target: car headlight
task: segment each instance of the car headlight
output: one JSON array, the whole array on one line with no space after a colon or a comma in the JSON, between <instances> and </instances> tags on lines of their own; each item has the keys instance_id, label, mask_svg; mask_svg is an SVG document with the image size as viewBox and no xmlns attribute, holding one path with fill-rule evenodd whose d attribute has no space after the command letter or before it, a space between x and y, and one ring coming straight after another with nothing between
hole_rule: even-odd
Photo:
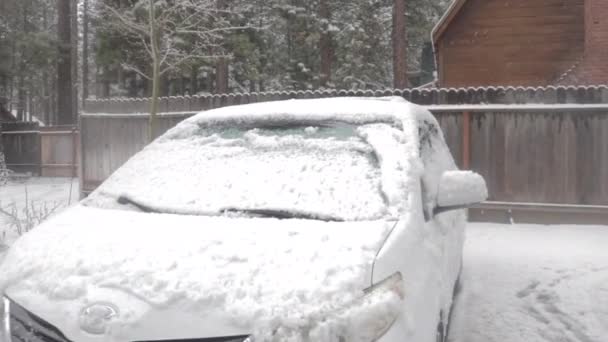
<instances>
[{"instance_id":1,"label":"car headlight","mask_svg":"<svg viewBox=\"0 0 608 342\"><path fill-rule=\"evenodd\" d=\"M363 291L365 294L362 300L362 312L356 316L357 326L363 327L362 331L356 332L366 341L376 341L388 331L397 319L402 310L402 302L405 296L403 285L403 279L401 273L396 273L391 276L367 289ZM356 339L346 339L350 341Z\"/></svg>"},{"instance_id":2,"label":"car headlight","mask_svg":"<svg viewBox=\"0 0 608 342\"><path fill-rule=\"evenodd\" d=\"M352 302L347 306L327 314L326 316L317 320L315 326L309 330L309 336L311 340L339 340L359 342L373 342L382 337L393 325L401 313L404 295L402 275L397 273L363 291L364 295Z\"/></svg>"},{"instance_id":3,"label":"car headlight","mask_svg":"<svg viewBox=\"0 0 608 342\"><path fill-rule=\"evenodd\" d=\"M2 297L2 301L0 303L0 337L2 337L1 341L11 342L10 323L10 301L6 297Z\"/></svg>"}]
</instances>

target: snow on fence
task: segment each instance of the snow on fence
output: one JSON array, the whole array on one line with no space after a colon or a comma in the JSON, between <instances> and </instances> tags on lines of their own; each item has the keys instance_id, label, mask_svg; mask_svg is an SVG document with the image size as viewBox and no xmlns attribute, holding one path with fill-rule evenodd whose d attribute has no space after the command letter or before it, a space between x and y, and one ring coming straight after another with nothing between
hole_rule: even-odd
<instances>
[{"instance_id":1,"label":"snow on fence","mask_svg":"<svg viewBox=\"0 0 608 342\"><path fill-rule=\"evenodd\" d=\"M426 105L437 117L454 156L462 168L476 170L486 177L492 201L608 206L608 86L591 87L505 88L501 87L458 89L430 89L367 91L317 91L260 93L162 98L159 122L164 131L195 112L228 105L296 98L311 98L345 96L401 96L415 103ZM147 116L139 114L147 111L148 99L105 99L87 101L86 112L81 117L82 154L81 191L89 193L130 157L147 143Z\"/></svg>"},{"instance_id":2,"label":"snow on fence","mask_svg":"<svg viewBox=\"0 0 608 342\"><path fill-rule=\"evenodd\" d=\"M76 127L70 126L40 127L38 123L30 122L17 122L13 123L3 123L0 132L0 140L2 144L8 169L21 173L29 173L45 177L74 177L77 172L78 150L78 134Z\"/></svg>"}]
</instances>

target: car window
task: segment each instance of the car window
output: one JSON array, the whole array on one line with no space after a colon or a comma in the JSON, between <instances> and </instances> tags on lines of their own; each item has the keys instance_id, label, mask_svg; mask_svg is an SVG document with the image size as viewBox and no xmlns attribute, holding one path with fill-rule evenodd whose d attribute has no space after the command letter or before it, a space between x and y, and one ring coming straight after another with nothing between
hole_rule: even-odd
<instances>
[{"instance_id":1,"label":"car window","mask_svg":"<svg viewBox=\"0 0 608 342\"><path fill-rule=\"evenodd\" d=\"M152 211L192 214L211 214L228 211L238 214L272 214L299 213L293 217L330 218L341 220L371 220L385 218L388 214L386 196L382 193L381 170L376 152L362 136L361 131L374 125L356 125L335 122L314 125L306 124L267 124L254 127L205 127L189 137L167 139L153 144L120 169L85 203L89 205L120 208L115 199L122 198L121 203ZM383 126L391 129L389 124L373 124Z\"/></svg>"}]
</instances>

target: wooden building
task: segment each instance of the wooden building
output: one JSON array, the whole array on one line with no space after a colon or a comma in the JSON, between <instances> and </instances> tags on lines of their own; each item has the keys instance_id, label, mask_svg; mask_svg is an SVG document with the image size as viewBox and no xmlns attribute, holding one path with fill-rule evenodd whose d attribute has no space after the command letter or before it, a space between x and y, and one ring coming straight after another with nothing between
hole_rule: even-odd
<instances>
[{"instance_id":1,"label":"wooden building","mask_svg":"<svg viewBox=\"0 0 608 342\"><path fill-rule=\"evenodd\" d=\"M5 122L15 122L16 118L7 110L5 105L7 101L4 98L0 97L0 123Z\"/></svg>"},{"instance_id":2,"label":"wooden building","mask_svg":"<svg viewBox=\"0 0 608 342\"><path fill-rule=\"evenodd\" d=\"M608 0L455 0L433 31L432 35L438 71L438 85L444 87L485 86L497 85L536 86L573 84L582 85L608 83Z\"/></svg>"}]
</instances>

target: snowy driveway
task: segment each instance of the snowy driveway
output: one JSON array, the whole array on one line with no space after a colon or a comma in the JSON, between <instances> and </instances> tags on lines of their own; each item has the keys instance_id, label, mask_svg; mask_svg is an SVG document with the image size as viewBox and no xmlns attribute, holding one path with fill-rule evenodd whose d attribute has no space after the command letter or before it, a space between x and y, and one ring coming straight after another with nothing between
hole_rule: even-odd
<instances>
[{"instance_id":1,"label":"snowy driveway","mask_svg":"<svg viewBox=\"0 0 608 342\"><path fill-rule=\"evenodd\" d=\"M450 341L455 342L550 342L559 341L604 342L608 340L608 227L577 226L499 225L498 224L469 224L465 249L463 294L459 299Z\"/></svg>"}]
</instances>

